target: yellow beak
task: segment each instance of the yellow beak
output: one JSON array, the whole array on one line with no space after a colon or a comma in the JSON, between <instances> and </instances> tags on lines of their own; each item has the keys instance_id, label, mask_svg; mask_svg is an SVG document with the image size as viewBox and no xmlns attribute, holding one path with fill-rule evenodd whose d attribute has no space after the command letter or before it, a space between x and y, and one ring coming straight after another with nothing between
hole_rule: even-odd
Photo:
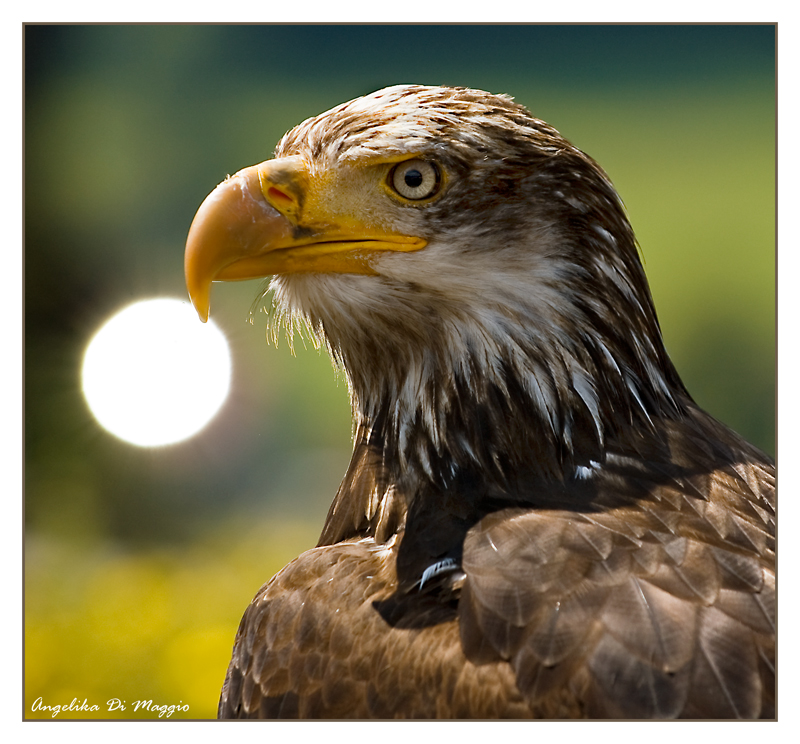
<instances>
[{"instance_id":1,"label":"yellow beak","mask_svg":"<svg viewBox=\"0 0 800 744\"><path fill-rule=\"evenodd\" d=\"M212 281L232 281L263 277L282 273L319 272L375 274L373 263L378 251L415 251L427 245L424 239L396 234L373 225L367 226L347 212L347 182L331 185L330 177L311 176L301 158L291 157L272 160L244 169L222 182L202 203L190 227L185 254L186 289L203 323L208 319ZM336 200L339 208L330 211L325 200Z\"/></svg>"}]
</instances>

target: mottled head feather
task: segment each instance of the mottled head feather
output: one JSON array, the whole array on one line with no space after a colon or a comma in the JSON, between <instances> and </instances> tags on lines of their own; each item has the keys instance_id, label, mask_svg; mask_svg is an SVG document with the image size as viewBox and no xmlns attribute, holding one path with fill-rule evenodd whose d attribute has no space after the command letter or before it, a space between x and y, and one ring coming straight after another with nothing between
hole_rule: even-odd
<instances>
[{"instance_id":1,"label":"mottled head feather","mask_svg":"<svg viewBox=\"0 0 800 744\"><path fill-rule=\"evenodd\" d=\"M316 117L306 120L284 136L276 148L276 157L307 153L317 164L328 165L340 160L349 161L372 157L435 150L437 141L442 149L451 150L457 144L465 149L492 154L486 147L499 144L493 140L488 130L498 126L523 138L529 136L531 123L554 136L553 146L557 147L558 134L543 122L533 119L524 107L515 103L511 97L463 88L443 88L399 84L340 105Z\"/></svg>"},{"instance_id":2,"label":"mottled head feather","mask_svg":"<svg viewBox=\"0 0 800 744\"><path fill-rule=\"evenodd\" d=\"M666 354L633 233L621 202L607 176L595 162L510 98L464 88L393 86L339 106L294 128L277 145L277 156L301 155L313 171L407 153L435 161L447 175L445 193L423 208L411 207L402 214L402 227L429 240L426 249L415 253L382 255L375 265L379 276L313 275L277 276L272 284L279 314L291 321L301 317L328 347L334 360L348 375L358 429L380 444L401 473L443 482L463 468L480 468L502 481L504 473L524 466L552 479L603 458L609 441L621 427L679 413L686 392Z\"/></svg>"}]
</instances>

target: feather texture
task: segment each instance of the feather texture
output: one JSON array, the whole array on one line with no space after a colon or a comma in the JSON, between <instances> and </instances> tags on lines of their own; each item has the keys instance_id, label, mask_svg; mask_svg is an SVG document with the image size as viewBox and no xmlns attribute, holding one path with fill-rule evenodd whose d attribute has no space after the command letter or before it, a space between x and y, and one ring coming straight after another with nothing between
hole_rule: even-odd
<instances>
[{"instance_id":1,"label":"feather texture","mask_svg":"<svg viewBox=\"0 0 800 744\"><path fill-rule=\"evenodd\" d=\"M348 103L300 124L280 141L276 155L302 158L312 174L346 173L384 159L422 158L434 162L444 175L442 193L427 203L390 208L362 200L363 217L396 232L425 237L425 250L375 256L370 275L295 273L274 277L275 327L306 325L348 377L355 422L354 453L315 548L296 559L260 590L242 618L220 702L220 717L416 718L585 717L640 718L749 718L774 716L775 578L775 472L772 460L695 406L668 358L632 231L619 198L599 165L509 98L466 89L396 86Z\"/></svg>"}]
</instances>

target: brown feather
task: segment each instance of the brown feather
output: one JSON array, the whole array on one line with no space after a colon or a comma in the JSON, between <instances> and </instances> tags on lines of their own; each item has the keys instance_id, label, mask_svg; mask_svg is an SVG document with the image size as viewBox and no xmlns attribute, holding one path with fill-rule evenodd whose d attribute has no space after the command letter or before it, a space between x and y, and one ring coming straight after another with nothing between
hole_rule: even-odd
<instances>
[{"instance_id":1,"label":"brown feather","mask_svg":"<svg viewBox=\"0 0 800 744\"><path fill-rule=\"evenodd\" d=\"M428 243L425 250L375 262L375 276L286 275L274 279L279 316L304 319L348 375L356 424L353 457L315 548L293 561L260 590L242 619L220 701L220 717L325 718L500 718L505 717L750 718L775 716L775 470L770 459L695 406L667 356L632 231L615 190L597 164L509 98L463 89L400 86L338 107L297 127L278 144L278 156L300 156L320 170L375 157L430 157L447 175L443 196L403 214Z\"/></svg>"}]
</instances>

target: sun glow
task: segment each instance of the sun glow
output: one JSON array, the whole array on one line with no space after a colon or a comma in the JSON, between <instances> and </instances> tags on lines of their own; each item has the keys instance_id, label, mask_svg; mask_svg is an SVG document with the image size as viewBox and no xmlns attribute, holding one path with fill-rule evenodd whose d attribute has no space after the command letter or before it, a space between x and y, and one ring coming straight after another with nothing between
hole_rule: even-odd
<instances>
[{"instance_id":1,"label":"sun glow","mask_svg":"<svg viewBox=\"0 0 800 744\"><path fill-rule=\"evenodd\" d=\"M106 322L89 342L84 358L82 372L83 391L91 411L102 426L117 437L139 446L157 446L179 442L198 432L212 419L228 396L231 374L231 360L227 340L214 322L200 323L190 303L174 299L160 298L137 302L123 309Z\"/></svg>"}]
</instances>

